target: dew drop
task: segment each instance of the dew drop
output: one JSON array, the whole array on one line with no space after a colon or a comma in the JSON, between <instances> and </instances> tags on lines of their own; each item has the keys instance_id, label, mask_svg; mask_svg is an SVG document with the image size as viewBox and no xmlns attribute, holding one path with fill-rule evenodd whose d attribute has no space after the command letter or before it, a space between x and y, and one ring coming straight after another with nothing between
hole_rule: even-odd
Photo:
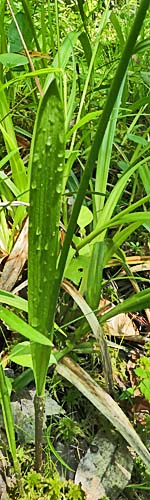
<instances>
[{"instance_id":1,"label":"dew drop","mask_svg":"<svg viewBox=\"0 0 150 500\"><path fill-rule=\"evenodd\" d=\"M59 132L59 141L62 145L64 142L64 133L63 132Z\"/></svg>"},{"instance_id":2,"label":"dew drop","mask_svg":"<svg viewBox=\"0 0 150 500\"><path fill-rule=\"evenodd\" d=\"M35 180L33 182L32 180L31 187L33 190L37 188L37 184Z\"/></svg>"},{"instance_id":3,"label":"dew drop","mask_svg":"<svg viewBox=\"0 0 150 500\"><path fill-rule=\"evenodd\" d=\"M44 282L46 283L48 280L46 276L44 276L43 279Z\"/></svg>"},{"instance_id":4,"label":"dew drop","mask_svg":"<svg viewBox=\"0 0 150 500\"><path fill-rule=\"evenodd\" d=\"M33 157L34 162L38 162L39 160L39 154L38 153L34 153L34 159Z\"/></svg>"},{"instance_id":5,"label":"dew drop","mask_svg":"<svg viewBox=\"0 0 150 500\"><path fill-rule=\"evenodd\" d=\"M41 230L42 229L38 228L36 230L36 235L39 236L41 235Z\"/></svg>"},{"instance_id":6,"label":"dew drop","mask_svg":"<svg viewBox=\"0 0 150 500\"><path fill-rule=\"evenodd\" d=\"M49 117L49 120L50 124L54 124L55 122L55 116L51 114Z\"/></svg>"},{"instance_id":7,"label":"dew drop","mask_svg":"<svg viewBox=\"0 0 150 500\"><path fill-rule=\"evenodd\" d=\"M61 184L58 184L57 188L56 186L56 191L59 195L61 192Z\"/></svg>"},{"instance_id":8,"label":"dew drop","mask_svg":"<svg viewBox=\"0 0 150 500\"><path fill-rule=\"evenodd\" d=\"M46 143L47 146L51 146L52 142L52 138L50 137L48 137Z\"/></svg>"},{"instance_id":9,"label":"dew drop","mask_svg":"<svg viewBox=\"0 0 150 500\"><path fill-rule=\"evenodd\" d=\"M36 317L32 319L32 327L34 328L38 328L38 319Z\"/></svg>"},{"instance_id":10,"label":"dew drop","mask_svg":"<svg viewBox=\"0 0 150 500\"><path fill-rule=\"evenodd\" d=\"M60 163L57 169L58 172L61 172L63 169L63 165L64 164Z\"/></svg>"},{"instance_id":11,"label":"dew drop","mask_svg":"<svg viewBox=\"0 0 150 500\"><path fill-rule=\"evenodd\" d=\"M47 251L48 249L48 243L46 243L44 247L44 250Z\"/></svg>"}]
</instances>

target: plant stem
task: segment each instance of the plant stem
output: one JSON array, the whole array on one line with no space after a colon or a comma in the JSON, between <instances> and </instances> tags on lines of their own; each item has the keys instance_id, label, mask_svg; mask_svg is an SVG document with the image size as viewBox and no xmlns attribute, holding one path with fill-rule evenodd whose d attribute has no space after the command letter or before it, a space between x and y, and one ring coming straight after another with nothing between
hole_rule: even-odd
<instances>
[{"instance_id":1,"label":"plant stem","mask_svg":"<svg viewBox=\"0 0 150 500\"><path fill-rule=\"evenodd\" d=\"M43 463L42 450L42 444L43 426L45 407L45 398L46 397L42 396L35 395L34 401L35 415L35 468L37 472L41 472Z\"/></svg>"}]
</instances>

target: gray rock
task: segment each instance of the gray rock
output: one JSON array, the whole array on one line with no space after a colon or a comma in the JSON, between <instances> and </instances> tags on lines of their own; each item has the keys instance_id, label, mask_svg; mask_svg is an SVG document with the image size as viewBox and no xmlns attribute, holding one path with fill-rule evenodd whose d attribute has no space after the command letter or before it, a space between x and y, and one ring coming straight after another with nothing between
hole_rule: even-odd
<instances>
[{"instance_id":1,"label":"gray rock","mask_svg":"<svg viewBox=\"0 0 150 500\"><path fill-rule=\"evenodd\" d=\"M107 495L112 500L116 500L129 482L133 466L133 460L129 452L125 442L116 431L112 430L107 433L105 432L98 432L93 441L92 444L85 455L81 460L78 466L75 477L75 481L77 484L81 483L82 487L86 493L86 500L98 500Z\"/></svg>"},{"instance_id":2,"label":"gray rock","mask_svg":"<svg viewBox=\"0 0 150 500\"><path fill-rule=\"evenodd\" d=\"M34 414L34 402L35 390L23 390L21 394L17 393L17 400L11 402L12 411L14 420L15 427L15 431L17 435L17 439L19 440L20 444L30 443L34 442L35 433ZM45 416L44 427L46 427L46 418L51 416L56 415L64 414L65 412L57 402L46 393L45 410ZM4 429L3 417L2 416L1 407L0 410L0 425L1 429Z\"/></svg>"}]
</instances>

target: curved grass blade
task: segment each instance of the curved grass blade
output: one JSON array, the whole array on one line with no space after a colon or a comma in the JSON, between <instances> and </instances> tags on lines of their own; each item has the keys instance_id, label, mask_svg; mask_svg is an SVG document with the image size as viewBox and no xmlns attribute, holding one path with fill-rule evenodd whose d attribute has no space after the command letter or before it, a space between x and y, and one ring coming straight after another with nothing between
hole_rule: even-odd
<instances>
[{"instance_id":1,"label":"curved grass blade","mask_svg":"<svg viewBox=\"0 0 150 500\"><path fill-rule=\"evenodd\" d=\"M140 311L143 309L148 308L150 307L150 288L147 288L147 289L136 294L132 296L125 300L121 303L116 306L109 311L103 314L100 319L100 323L103 323L113 317L121 313Z\"/></svg>"},{"instance_id":2,"label":"curved grass blade","mask_svg":"<svg viewBox=\"0 0 150 500\"><path fill-rule=\"evenodd\" d=\"M48 445L50 450L58 461L62 464L62 466L66 468L68 470L72 472L74 472L74 471L63 459L57 451L53 445L52 441L50 439L48 431L49 431L49 428L48 428L46 433L46 437Z\"/></svg>"},{"instance_id":3,"label":"curved grass blade","mask_svg":"<svg viewBox=\"0 0 150 500\"><path fill-rule=\"evenodd\" d=\"M81 295L76 289L73 285L65 280L62 285L65 290L70 294L73 299L78 305L82 311L92 330L95 338L100 346L101 351L102 363L105 378L106 386L106 387L109 393L113 394L113 379L111 363L107 346L107 342L106 341L101 327L94 313L87 303Z\"/></svg>"},{"instance_id":4,"label":"curved grass blade","mask_svg":"<svg viewBox=\"0 0 150 500\"><path fill-rule=\"evenodd\" d=\"M1 320L5 322L8 326L8 327L14 331L16 331L33 342L37 341L36 342L41 345L42 344L46 346L46 350L48 347L52 346L52 343L50 339L46 337L37 330L33 328L23 320L11 311L7 309L2 306L0 306L0 316Z\"/></svg>"},{"instance_id":5,"label":"curved grass blade","mask_svg":"<svg viewBox=\"0 0 150 500\"><path fill-rule=\"evenodd\" d=\"M143 461L150 471L150 455L148 451L126 416L116 402L112 398L112 397L103 390L79 365L72 360L64 356L63 360L58 363L56 367L57 372L64 377L70 382L108 419L129 444L133 448Z\"/></svg>"}]
</instances>

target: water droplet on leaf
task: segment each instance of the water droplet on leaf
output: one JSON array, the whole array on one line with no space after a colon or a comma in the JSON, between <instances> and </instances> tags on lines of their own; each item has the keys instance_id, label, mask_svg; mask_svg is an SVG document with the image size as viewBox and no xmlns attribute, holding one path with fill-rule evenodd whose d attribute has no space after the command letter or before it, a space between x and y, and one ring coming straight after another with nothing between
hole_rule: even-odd
<instances>
[{"instance_id":1,"label":"water droplet on leaf","mask_svg":"<svg viewBox=\"0 0 150 500\"><path fill-rule=\"evenodd\" d=\"M31 184L31 187L33 190L37 188L37 185L36 180L33 180Z\"/></svg>"},{"instance_id":2,"label":"water droplet on leaf","mask_svg":"<svg viewBox=\"0 0 150 500\"><path fill-rule=\"evenodd\" d=\"M59 195L61 192L61 184L58 184L57 188L56 186L56 191Z\"/></svg>"},{"instance_id":3,"label":"water droplet on leaf","mask_svg":"<svg viewBox=\"0 0 150 500\"><path fill-rule=\"evenodd\" d=\"M52 142L52 138L50 137L48 137L46 141L46 145L49 146L51 146Z\"/></svg>"}]
</instances>

